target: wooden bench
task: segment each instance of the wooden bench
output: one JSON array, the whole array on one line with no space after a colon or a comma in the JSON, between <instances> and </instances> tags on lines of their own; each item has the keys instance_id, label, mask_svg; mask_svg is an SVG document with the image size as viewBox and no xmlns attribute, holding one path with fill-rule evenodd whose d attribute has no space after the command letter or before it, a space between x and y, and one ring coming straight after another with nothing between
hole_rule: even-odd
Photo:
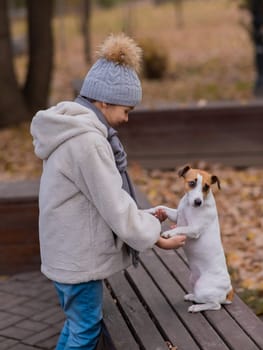
<instances>
[{"instance_id":1,"label":"wooden bench","mask_svg":"<svg viewBox=\"0 0 263 350\"><path fill-rule=\"evenodd\" d=\"M110 334L116 350L163 350L171 349L186 350L193 350L197 349L206 350L256 350L263 349L263 322L235 295L233 305L224 306L220 311L211 311L195 314L188 314L187 309L189 304L183 301L183 296L188 289L189 270L182 251L166 251L155 248L140 255L140 263L138 268L130 267L126 270L116 274L105 280L104 291L104 322ZM0 251L1 273L14 273L39 269L39 252L37 228L38 216L38 181L34 182L22 182L10 184L0 184ZM141 209L149 207L149 203L143 194L138 191L137 195Z\"/></svg>"},{"instance_id":2,"label":"wooden bench","mask_svg":"<svg viewBox=\"0 0 263 350\"><path fill-rule=\"evenodd\" d=\"M182 107L178 106L162 107L154 109L137 109L129 115L129 123L123 125L118 128L119 134L128 155L129 162L134 161L141 164L144 168L153 169L174 168L186 163L193 164L201 160L210 163L220 163L225 165L242 167L263 165L263 117L263 103L259 101L249 103L244 105L236 103L218 103L210 104L200 107L196 105Z\"/></svg>"}]
</instances>

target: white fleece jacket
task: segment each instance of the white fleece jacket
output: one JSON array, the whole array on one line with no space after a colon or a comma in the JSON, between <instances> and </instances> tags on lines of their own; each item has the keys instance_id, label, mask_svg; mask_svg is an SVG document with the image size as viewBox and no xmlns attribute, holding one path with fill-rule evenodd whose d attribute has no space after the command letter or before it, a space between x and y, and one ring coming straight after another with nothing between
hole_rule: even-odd
<instances>
[{"instance_id":1,"label":"white fleece jacket","mask_svg":"<svg viewBox=\"0 0 263 350\"><path fill-rule=\"evenodd\" d=\"M38 112L32 120L31 131L36 155L43 160L43 171L40 182L39 205L40 212L39 225L40 246L42 263L41 270L48 278L61 283L77 283L106 278L129 265L131 261L123 241L140 252L152 247L159 237L161 229L159 221L153 216L138 209L136 203L122 188L122 179L116 166L114 156L110 145L107 139L107 130L92 111L74 102L62 102L51 108Z\"/></svg>"}]
</instances>

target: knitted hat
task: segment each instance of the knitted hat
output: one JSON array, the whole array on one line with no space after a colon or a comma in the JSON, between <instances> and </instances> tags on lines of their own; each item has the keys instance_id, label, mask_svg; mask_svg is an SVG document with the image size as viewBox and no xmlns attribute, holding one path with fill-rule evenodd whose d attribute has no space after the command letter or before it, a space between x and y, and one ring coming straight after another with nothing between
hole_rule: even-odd
<instances>
[{"instance_id":1,"label":"knitted hat","mask_svg":"<svg viewBox=\"0 0 263 350\"><path fill-rule=\"evenodd\" d=\"M91 68L86 76L80 91L80 95L91 99L116 105L131 106L137 105L142 100L142 90L140 81L137 74L140 67L141 57L142 51L131 38L122 33L118 35L110 35L102 45L98 53L98 59Z\"/></svg>"}]
</instances>

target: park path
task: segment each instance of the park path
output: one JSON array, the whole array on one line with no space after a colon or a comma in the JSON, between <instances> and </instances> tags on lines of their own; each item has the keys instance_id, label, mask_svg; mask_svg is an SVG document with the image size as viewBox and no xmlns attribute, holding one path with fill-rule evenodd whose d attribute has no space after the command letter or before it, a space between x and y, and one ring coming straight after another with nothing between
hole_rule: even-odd
<instances>
[{"instance_id":1,"label":"park path","mask_svg":"<svg viewBox=\"0 0 263 350\"><path fill-rule=\"evenodd\" d=\"M22 350L45 349L54 349L64 320L64 316L59 306L55 290L51 282L44 277L40 272L30 272L16 275L0 281L0 350Z\"/></svg>"}]
</instances>

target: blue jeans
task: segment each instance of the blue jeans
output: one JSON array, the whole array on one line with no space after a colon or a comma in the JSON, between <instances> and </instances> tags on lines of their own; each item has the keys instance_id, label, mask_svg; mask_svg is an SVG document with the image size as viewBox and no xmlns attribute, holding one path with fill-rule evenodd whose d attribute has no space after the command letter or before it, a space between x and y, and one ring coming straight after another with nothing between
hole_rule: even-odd
<instances>
[{"instance_id":1,"label":"blue jeans","mask_svg":"<svg viewBox=\"0 0 263 350\"><path fill-rule=\"evenodd\" d=\"M56 350L74 350L78 349L87 350L94 350L98 341L101 331L102 321L103 286L102 281L91 281L86 283L74 284L66 284L54 282L54 284L58 294L61 306L66 316L66 319L57 344Z\"/></svg>"}]
</instances>

